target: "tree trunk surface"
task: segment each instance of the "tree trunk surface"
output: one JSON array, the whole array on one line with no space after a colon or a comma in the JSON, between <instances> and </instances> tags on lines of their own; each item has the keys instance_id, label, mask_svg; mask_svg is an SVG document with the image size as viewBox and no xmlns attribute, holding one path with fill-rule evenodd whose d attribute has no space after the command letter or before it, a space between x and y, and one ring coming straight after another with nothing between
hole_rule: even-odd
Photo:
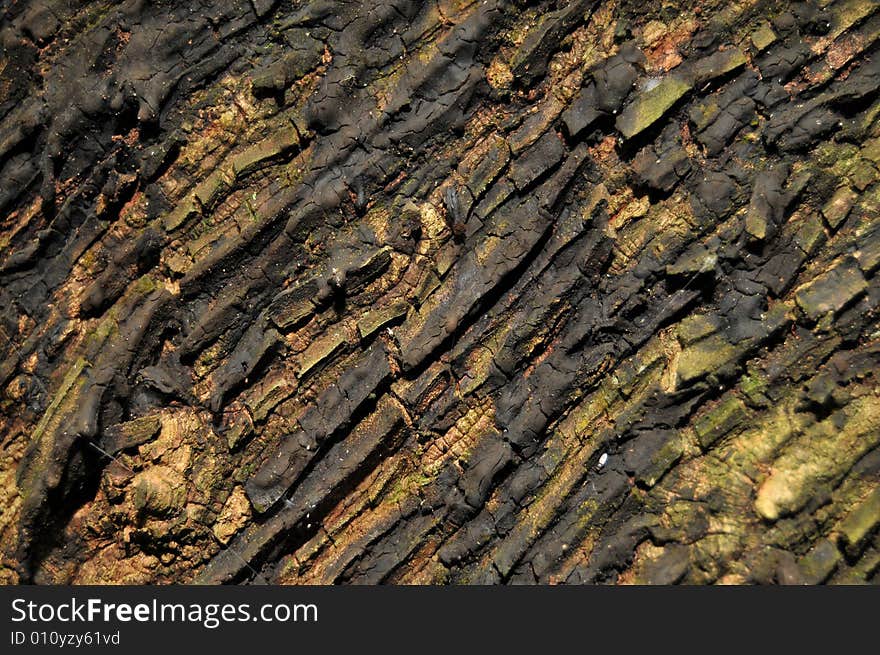
<instances>
[{"instance_id":1,"label":"tree trunk surface","mask_svg":"<svg viewBox=\"0 0 880 655\"><path fill-rule=\"evenodd\" d=\"M874 0L503 1L159 0L0 1L0 494L0 580L9 583L847 583L880 581L880 284L880 5Z\"/></svg>"}]
</instances>

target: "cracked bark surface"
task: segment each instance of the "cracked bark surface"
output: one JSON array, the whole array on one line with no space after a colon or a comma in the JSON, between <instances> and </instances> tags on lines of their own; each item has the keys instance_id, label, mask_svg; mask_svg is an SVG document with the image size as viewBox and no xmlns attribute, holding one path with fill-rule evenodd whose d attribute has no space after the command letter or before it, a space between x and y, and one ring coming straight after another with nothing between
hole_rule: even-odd
<instances>
[{"instance_id":1,"label":"cracked bark surface","mask_svg":"<svg viewBox=\"0 0 880 655\"><path fill-rule=\"evenodd\" d=\"M7 583L877 583L880 568L880 323L880 52L880 7L874 0L629 2L230 0L214 2L2 2L0 74L0 494L0 578Z\"/></svg>"}]
</instances>

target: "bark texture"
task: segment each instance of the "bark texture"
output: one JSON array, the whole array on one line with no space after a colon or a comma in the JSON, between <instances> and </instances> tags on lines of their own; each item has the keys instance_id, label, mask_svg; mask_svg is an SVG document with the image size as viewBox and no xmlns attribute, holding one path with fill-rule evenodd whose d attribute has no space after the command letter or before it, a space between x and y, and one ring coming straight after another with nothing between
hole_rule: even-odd
<instances>
[{"instance_id":1,"label":"bark texture","mask_svg":"<svg viewBox=\"0 0 880 655\"><path fill-rule=\"evenodd\" d=\"M880 284L880 5L874 0L632 2L628 0L522 1L134 0L0 2L0 436L0 576L6 583L716 583L877 582L880 565Z\"/></svg>"}]
</instances>

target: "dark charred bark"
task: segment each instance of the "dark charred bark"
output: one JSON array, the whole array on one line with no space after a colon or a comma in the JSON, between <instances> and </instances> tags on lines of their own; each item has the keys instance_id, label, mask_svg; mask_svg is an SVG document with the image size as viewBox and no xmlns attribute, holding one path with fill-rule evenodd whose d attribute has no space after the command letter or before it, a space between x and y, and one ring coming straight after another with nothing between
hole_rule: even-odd
<instances>
[{"instance_id":1,"label":"dark charred bark","mask_svg":"<svg viewBox=\"0 0 880 655\"><path fill-rule=\"evenodd\" d=\"M880 563L880 321L880 51L880 8L874 0L614 2L229 0L216 2L3 2L0 77L0 350L3 578L6 582L547 583L877 582Z\"/></svg>"}]
</instances>

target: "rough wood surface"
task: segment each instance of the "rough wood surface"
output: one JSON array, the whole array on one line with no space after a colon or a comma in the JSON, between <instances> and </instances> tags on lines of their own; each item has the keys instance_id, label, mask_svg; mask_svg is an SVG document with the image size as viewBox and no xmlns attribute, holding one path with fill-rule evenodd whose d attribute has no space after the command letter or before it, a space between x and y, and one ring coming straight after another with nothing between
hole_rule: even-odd
<instances>
[{"instance_id":1,"label":"rough wood surface","mask_svg":"<svg viewBox=\"0 0 880 655\"><path fill-rule=\"evenodd\" d=\"M126 1L0 1L0 463L0 578L7 583L626 583L877 582L880 565L880 284L880 5L874 0L632 2L628 0L367 2L319 0Z\"/></svg>"}]
</instances>

